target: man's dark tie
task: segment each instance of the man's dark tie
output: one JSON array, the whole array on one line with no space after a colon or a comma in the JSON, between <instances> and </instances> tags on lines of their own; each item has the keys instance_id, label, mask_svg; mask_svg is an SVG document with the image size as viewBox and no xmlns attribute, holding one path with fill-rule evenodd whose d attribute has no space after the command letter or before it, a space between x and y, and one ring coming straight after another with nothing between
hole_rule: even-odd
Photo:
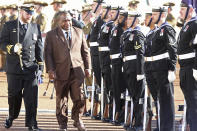
<instances>
[{"instance_id":1,"label":"man's dark tie","mask_svg":"<svg viewBox=\"0 0 197 131\"><path fill-rule=\"evenodd\" d=\"M69 48L71 45L71 38L69 33L68 32L64 32L66 33L66 40L67 40L69 44Z\"/></svg>"},{"instance_id":2,"label":"man's dark tie","mask_svg":"<svg viewBox=\"0 0 197 131\"><path fill-rule=\"evenodd\" d=\"M27 24L23 24L22 27L23 30L26 34L27 28Z\"/></svg>"}]
</instances>

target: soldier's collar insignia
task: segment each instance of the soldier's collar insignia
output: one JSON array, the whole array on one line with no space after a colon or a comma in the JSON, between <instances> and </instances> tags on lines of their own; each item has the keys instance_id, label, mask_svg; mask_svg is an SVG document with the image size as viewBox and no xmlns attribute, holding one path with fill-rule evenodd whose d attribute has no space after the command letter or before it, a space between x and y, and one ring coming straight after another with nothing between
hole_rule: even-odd
<instances>
[{"instance_id":1,"label":"soldier's collar insignia","mask_svg":"<svg viewBox=\"0 0 197 131\"><path fill-rule=\"evenodd\" d=\"M188 24L184 29L183 31L186 32L188 30L189 26Z\"/></svg>"}]
</instances>

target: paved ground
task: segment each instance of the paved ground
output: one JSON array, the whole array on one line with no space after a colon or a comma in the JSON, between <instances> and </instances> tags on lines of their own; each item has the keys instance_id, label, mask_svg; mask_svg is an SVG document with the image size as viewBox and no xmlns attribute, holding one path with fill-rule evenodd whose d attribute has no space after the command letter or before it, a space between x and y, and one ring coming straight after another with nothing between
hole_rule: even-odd
<instances>
[{"instance_id":1,"label":"paved ground","mask_svg":"<svg viewBox=\"0 0 197 131\"><path fill-rule=\"evenodd\" d=\"M107 123L103 123L100 121L96 120L92 120L88 117L84 117L83 119L86 127L88 131L124 131L124 129L120 126L112 126L112 125ZM44 131L56 131L58 130L58 126L57 121L54 114L42 114L38 115L38 119L39 127ZM1 114L0 117L0 131L24 131L28 129L26 128L24 128L24 116L22 113L20 116L15 122L14 120L13 127L8 130L4 129L2 123L3 125L4 119L5 121L6 116L5 114ZM73 127L73 122L70 118L68 124L68 130L71 131L77 131L76 128Z\"/></svg>"},{"instance_id":2,"label":"paved ground","mask_svg":"<svg viewBox=\"0 0 197 131\"><path fill-rule=\"evenodd\" d=\"M54 95L54 99L50 99L51 93L53 88L53 84L50 84L49 89L45 97L43 94L47 85L47 80L48 82L47 76L45 80L44 79L44 84L41 84L39 88L39 103L38 108L39 110L38 115L38 119L39 127L47 131L55 131L58 129L58 125L55 116L55 92ZM0 73L0 131L4 131L5 130L3 127L3 123L6 117L8 105L7 98L7 87L6 78L4 73ZM122 131L124 130L121 126L117 127L112 125L108 123L103 123L100 121L92 120L88 117L83 117L84 121L86 128L87 126L88 131ZM178 112L177 109L178 105L184 103L183 98L183 96L179 86L179 79L177 79L174 84L175 86L175 93L174 98L175 96L175 101L176 115L179 116L184 112ZM8 130L15 131L20 131L27 130L24 126L24 105L22 105L22 110L19 118L15 121L14 122L13 128L12 128ZM73 131L77 130L72 126L72 121L73 120L69 119L68 127L69 131ZM71 110L72 104L71 100L70 102L69 100L69 110ZM176 117L176 121L180 119L180 117ZM155 122L153 122L153 127L155 126ZM88 109L90 106L90 104L88 104ZM178 78L178 73L177 76Z\"/></svg>"}]
</instances>

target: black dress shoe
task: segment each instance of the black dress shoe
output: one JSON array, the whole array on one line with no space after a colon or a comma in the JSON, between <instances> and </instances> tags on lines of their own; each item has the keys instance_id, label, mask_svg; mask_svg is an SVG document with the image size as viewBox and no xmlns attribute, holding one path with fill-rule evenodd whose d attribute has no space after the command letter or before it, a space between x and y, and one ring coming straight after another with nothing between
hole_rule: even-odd
<instances>
[{"instance_id":1,"label":"black dress shoe","mask_svg":"<svg viewBox=\"0 0 197 131\"><path fill-rule=\"evenodd\" d=\"M86 117L87 117L91 115L89 112L86 112L82 115Z\"/></svg>"},{"instance_id":2,"label":"black dress shoe","mask_svg":"<svg viewBox=\"0 0 197 131\"><path fill-rule=\"evenodd\" d=\"M159 128L156 128L152 131L159 131Z\"/></svg>"},{"instance_id":3,"label":"black dress shoe","mask_svg":"<svg viewBox=\"0 0 197 131\"><path fill-rule=\"evenodd\" d=\"M101 117L99 115L91 117L92 119L97 120L101 120Z\"/></svg>"},{"instance_id":4,"label":"black dress shoe","mask_svg":"<svg viewBox=\"0 0 197 131\"><path fill-rule=\"evenodd\" d=\"M28 128L29 131L41 131L40 127L39 129L37 125L35 125L33 126Z\"/></svg>"},{"instance_id":5,"label":"black dress shoe","mask_svg":"<svg viewBox=\"0 0 197 131\"><path fill-rule=\"evenodd\" d=\"M115 126L120 126L122 124L117 120L113 121L112 120L112 124Z\"/></svg>"},{"instance_id":6,"label":"black dress shoe","mask_svg":"<svg viewBox=\"0 0 197 131\"><path fill-rule=\"evenodd\" d=\"M103 118L102 120L104 123L108 123L112 121L112 120L107 118Z\"/></svg>"},{"instance_id":7,"label":"black dress shoe","mask_svg":"<svg viewBox=\"0 0 197 131\"><path fill-rule=\"evenodd\" d=\"M4 127L8 129L9 128L13 125L12 124L13 120L9 118L8 118L5 120Z\"/></svg>"},{"instance_id":8,"label":"black dress shoe","mask_svg":"<svg viewBox=\"0 0 197 131\"><path fill-rule=\"evenodd\" d=\"M135 127L130 127L125 130L127 131L137 131Z\"/></svg>"}]
</instances>

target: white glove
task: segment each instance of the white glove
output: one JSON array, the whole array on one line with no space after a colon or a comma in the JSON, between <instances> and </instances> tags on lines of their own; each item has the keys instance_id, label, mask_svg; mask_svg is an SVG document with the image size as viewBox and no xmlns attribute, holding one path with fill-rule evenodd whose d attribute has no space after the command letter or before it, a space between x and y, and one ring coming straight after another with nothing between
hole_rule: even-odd
<instances>
[{"instance_id":1,"label":"white glove","mask_svg":"<svg viewBox=\"0 0 197 131\"><path fill-rule=\"evenodd\" d=\"M145 76L143 75L137 75L137 81L139 81L145 78Z\"/></svg>"},{"instance_id":2,"label":"white glove","mask_svg":"<svg viewBox=\"0 0 197 131\"><path fill-rule=\"evenodd\" d=\"M22 44L18 43L16 43L14 47L14 52L18 54L19 56L21 54L22 50Z\"/></svg>"},{"instance_id":3,"label":"white glove","mask_svg":"<svg viewBox=\"0 0 197 131\"><path fill-rule=\"evenodd\" d=\"M171 82L175 81L176 77L175 72L173 71L168 71L168 80L171 84Z\"/></svg>"},{"instance_id":4,"label":"white glove","mask_svg":"<svg viewBox=\"0 0 197 131\"><path fill-rule=\"evenodd\" d=\"M41 77L42 73L42 71L40 70L38 70L37 75L39 77Z\"/></svg>"},{"instance_id":5,"label":"white glove","mask_svg":"<svg viewBox=\"0 0 197 131\"><path fill-rule=\"evenodd\" d=\"M197 81L197 70L193 69L193 76L196 81Z\"/></svg>"}]
</instances>

